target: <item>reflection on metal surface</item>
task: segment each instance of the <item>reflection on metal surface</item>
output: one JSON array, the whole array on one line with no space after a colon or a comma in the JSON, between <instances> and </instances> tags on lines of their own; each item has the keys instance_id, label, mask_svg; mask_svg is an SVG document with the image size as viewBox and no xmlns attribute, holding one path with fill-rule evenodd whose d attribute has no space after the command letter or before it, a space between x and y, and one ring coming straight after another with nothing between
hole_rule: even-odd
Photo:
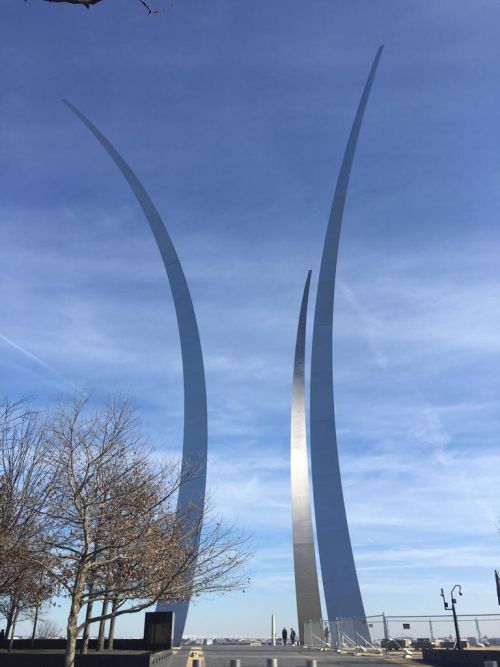
<instances>
[{"instance_id":1,"label":"reflection on metal surface","mask_svg":"<svg viewBox=\"0 0 500 667\"><path fill-rule=\"evenodd\" d=\"M344 503L337 448L334 408L332 358L332 335L335 279L340 231L350 173L364 113L383 47L379 47L366 83L352 127L338 178L325 238L317 291L312 345L310 401L311 423L311 459L318 546L327 611L330 619L354 617L362 619L365 615L354 562ZM368 629L365 622L357 633L369 639ZM352 636L354 629L346 628L346 633Z\"/></svg>"},{"instance_id":2,"label":"reflection on metal surface","mask_svg":"<svg viewBox=\"0 0 500 667\"><path fill-rule=\"evenodd\" d=\"M133 171L104 135L93 125L89 119L65 99L65 103L86 126L107 152L125 178L144 213L155 239L162 258L171 288L179 330L183 368L184 394L184 428L181 479L188 480L181 485L178 496L177 511L183 515L188 514L195 523L199 522L203 514L205 498L207 457L207 404L205 378L202 351L196 317L186 279L174 246L162 220L150 197ZM179 645L183 634L189 603L189 600L182 603L158 605L157 611L174 611L174 644ZM193 548L197 548L197 541L193 540Z\"/></svg>"},{"instance_id":3,"label":"reflection on metal surface","mask_svg":"<svg viewBox=\"0 0 500 667\"><path fill-rule=\"evenodd\" d=\"M301 643L304 643L304 622L321 618L321 608L315 554L310 490L309 485L305 397L305 346L307 311L311 272L309 270L304 288L297 331L293 376L291 422L291 494L295 585L299 635Z\"/></svg>"}]
</instances>

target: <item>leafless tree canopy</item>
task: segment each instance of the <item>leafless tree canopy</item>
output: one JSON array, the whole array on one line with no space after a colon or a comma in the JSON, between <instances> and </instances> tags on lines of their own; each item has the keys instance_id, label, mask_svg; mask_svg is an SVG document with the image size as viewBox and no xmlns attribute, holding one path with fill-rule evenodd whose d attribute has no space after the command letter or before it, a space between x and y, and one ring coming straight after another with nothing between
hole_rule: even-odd
<instances>
[{"instance_id":1,"label":"leafless tree canopy","mask_svg":"<svg viewBox=\"0 0 500 667\"><path fill-rule=\"evenodd\" d=\"M136 412L130 401L115 398L98 408L91 409L89 396L85 395L55 406L43 419L24 404L3 403L0 409L0 614L17 618L23 610L36 609L37 614L43 603L58 591L68 598L66 667L74 667L77 634L84 632L83 652L87 646L90 624L100 623L99 640L103 647L105 621L110 620L110 639L112 643L115 619L122 614L140 611L160 601L178 601L205 593L232 590L243 585L241 566L247 557L243 539L236 531L204 516L202 521L194 521L198 508L190 508L182 515L175 511L175 500L180 484L190 481L180 477L177 465L154 456L138 429Z\"/></svg>"},{"instance_id":2,"label":"leafless tree canopy","mask_svg":"<svg viewBox=\"0 0 500 667\"><path fill-rule=\"evenodd\" d=\"M46 484L48 469L45 459L45 426L34 411L30 409L25 401L14 403L5 400L0 403L0 613L6 620L6 638L12 637L17 621L29 614L32 609L37 609L56 592L57 587L44 568L33 563L31 558L42 526L41 511L47 499L47 489Z\"/></svg>"}]
</instances>

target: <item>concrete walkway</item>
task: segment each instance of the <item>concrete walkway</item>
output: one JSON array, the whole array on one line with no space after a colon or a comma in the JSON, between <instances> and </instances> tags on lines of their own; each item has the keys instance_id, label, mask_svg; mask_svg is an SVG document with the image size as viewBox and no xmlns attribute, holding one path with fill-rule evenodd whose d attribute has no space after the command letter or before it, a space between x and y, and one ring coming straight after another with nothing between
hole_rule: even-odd
<instances>
[{"instance_id":1,"label":"concrete walkway","mask_svg":"<svg viewBox=\"0 0 500 667\"><path fill-rule=\"evenodd\" d=\"M278 659L278 667L306 667L306 660L316 660L318 667L386 667L395 661L388 661L382 656L358 656L337 654L336 652L302 649L298 647L286 646L265 646L216 645L191 649L191 652L196 652L196 656L189 658L189 652L182 648L185 661L183 665L171 663L170 667L193 667L192 660L196 659L200 660L200 667L230 667L230 659L237 659L241 660L241 667L267 667L267 658L274 658Z\"/></svg>"}]
</instances>

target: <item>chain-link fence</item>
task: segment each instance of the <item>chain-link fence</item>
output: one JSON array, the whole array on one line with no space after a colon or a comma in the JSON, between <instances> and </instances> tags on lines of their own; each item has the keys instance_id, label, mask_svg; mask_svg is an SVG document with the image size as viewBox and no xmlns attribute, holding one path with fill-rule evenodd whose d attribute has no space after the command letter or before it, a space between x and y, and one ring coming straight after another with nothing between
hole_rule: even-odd
<instances>
[{"instance_id":1,"label":"chain-link fence","mask_svg":"<svg viewBox=\"0 0 500 667\"><path fill-rule=\"evenodd\" d=\"M382 614L363 618L345 618L333 620L306 621L304 631L304 642L307 646L315 648L333 648L339 650L373 650L377 651L406 650L418 650L428 646L454 647L456 639L453 615L391 616ZM478 614L476 615L458 615L458 621L461 640L469 646L500 646L500 614Z\"/></svg>"}]
</instances>

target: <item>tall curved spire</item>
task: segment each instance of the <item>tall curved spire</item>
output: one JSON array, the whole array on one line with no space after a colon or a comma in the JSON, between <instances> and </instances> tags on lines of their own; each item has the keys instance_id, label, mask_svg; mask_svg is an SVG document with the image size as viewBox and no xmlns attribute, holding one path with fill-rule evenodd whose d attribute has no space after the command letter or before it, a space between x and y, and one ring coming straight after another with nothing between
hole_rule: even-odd
<instances>
[{"instance_id":1,"label":"tall curved spire","mask_svg":"<svg viewBox=\"0 0 500 667\"><path fill-rule=\"evenodd\" d=\"M121 172L131 189L144 213L156 241L170 284L177 319L182 355L184 389L184 426L181 480L185 480L179 490L177 505L177 513L188 514L195 525L202 519L205 500L207 460L207 399L203 358L196 316L186 279L175 248L164 224L150 197L131 168L108 140L87 117L68 101L64 100L69 109L81 120L103 147ZM162 610L171 610L175 612L174 629L174 644L180 644L184 630L189 605L189 601L160 606ZM193 539L192 548L196 549L198 545L198 537Z\"/></svg>"},{"instance_id":2,"label":"tall curved spire","mask_svg":"<svg viewBox=\"0 0 500 667\"><path fill-rule=\"evenodd\" d=\"M309 483L309 468L307 442L305 396L305 346L307 311L311 272L308 271L301 304L297 333L294 362L292 393L291 426L291 494L294 570L299 635L301 644L304 644L304 622L311 620L318 621L321 617L321 605L315 555L311 501Z\"/></svg>"},{"instance_id":3,"label":"tall curved spire","mask_svg":"<svg viewBox=\"0 0 500 667\"><path fill-rule=\"evenodd\" d=\"M337 182L325 238L317 291L312 344L310 401L311 459L318 546L326 604L329 619L357 617L364 618L365 614L353 556L345 509L339 465L336 435L333 388L332 351L332 336L335 280L340 233L350 174L361 125L383 47L378 48L354 120L346 148ZM355 632L369 639L369 633L365 622L356 628L344 626L344 631L354 639Z\"/></svg>"}]
</instances>

